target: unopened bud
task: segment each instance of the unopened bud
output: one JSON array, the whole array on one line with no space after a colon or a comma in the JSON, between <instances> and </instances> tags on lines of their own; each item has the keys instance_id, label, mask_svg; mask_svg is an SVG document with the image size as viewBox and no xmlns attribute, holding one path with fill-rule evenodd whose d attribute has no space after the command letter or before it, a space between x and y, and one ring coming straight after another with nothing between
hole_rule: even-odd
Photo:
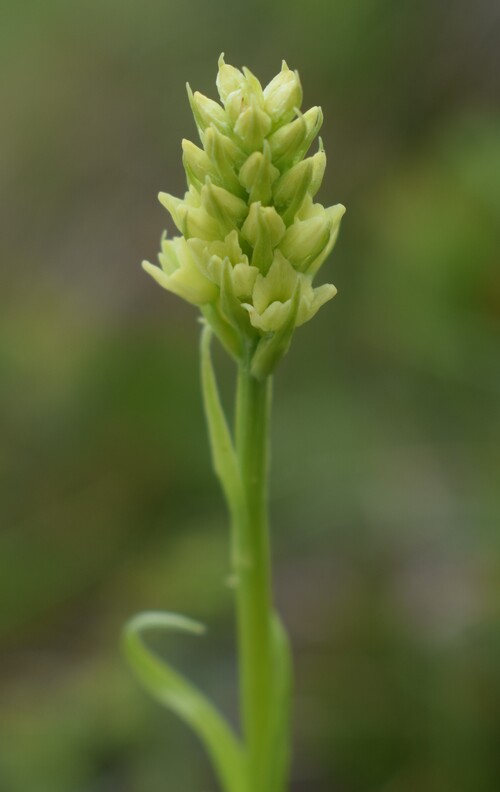
<instances>
[{"instance_id":1,"label":"unopened bud","mask_svg":"<svg viewBox=\"0 0 500 792\"><path fill-rule=\"evenodd\" d=\"M227 257L222 263L221 291L220 296L220 306L225 319L242 335L248 335L251 330L248 314L243 307L236 293L233 277L234 271Z\"/></svg>"},{"instance_id":2,"label":"unopened bud","mask_svg":"<svg viewBox=\"0 0 500 792\"><path fill-rule=\"evenodd\" d=\"M267 141L264 141L263 153L258 151L253 153L246 161L239 171L239 180L241 184L246 190L249 196L248 201L252 203L259 201L264 205L269 204L272 197L272 188L274 183L279 176L279 170L273 166L271 159L271 153Z\"/></svg>"},{"instance_id":3,"label":"unopened bud","mask_svg":"<svg viewBox=\"0 0 500 792\"><path fill-rule=\"evenodd\" d=\"M235 295L242 301L248 301L251 297L252 293L259 270L254 266L242 262L235 265L232 269L232 277Z\"/></svg>"},{"instance_id":4,"label":"unopened bud","mask_svg":"<svg viewBox=\"0 0 500 792\"><path fill-rule=\"evenodd\" d=\"M299 162L286 171L273 188L274 202L279 208L285 222L288 226L292 222L303 206L304 202L309 203L306 199L314 197L321 186L326 164L326 157L320 140L320 150L313 156Z\"/></svg>"},{"instance_id":5,"label":"unopened bud","mask_svg":"<svg viewBox=\"0 0 500 792\"><path fill-rule=\"evenodd\" d=\"M239 134L236 128L241 115L250 108L255 108L255 117L248 115L243 123L245 130L249 124L257 129L265 128L264 137L268 132L272 123L264 111L264 100L262 88L258 79L245 67L243 67L243 79L237 78L233 73L231 83L236 88L226 95L225 103L226 118L232 128ZM259 147L263 139L260 138L255 147ZM262 115L256 112L257 110L261 111Z\"/></svg>"},{"instance_id":6,"label":"unopened bud","mask_svg":"<svg viewBox=\"0 0 500 792\"><path fill-rule=\"evenodd\" d=\"M310 158L298 163L287 171L282 176L275 186L274 191L274 197L275 203L279 208L284 221L286 225L290 225L293 221L296 215L303 203L305 198L309 191L313 176L313 166L312 159Z\"/></svg>"},{"instance_id":7,"label":"unopened bud","mask_svg":"<svg viewBox=\"0 0 500 792\"><path fill-rule=\"evenodd\" d=\"M217 182L220 178L218 174L206 152L187 139L182 139L183 159L183 164L189 184L195 186L198 190L204 184L207 176Z\"/></svg>"},{"instance_id":8,"label":"unopened bud","mask_svg":"<svg viewBox=\"0 0 500 792\"><path fill-rule=\"evenodd\" d=\"M196 123L201 134L212 124L222 132L228 132L228 126L224 109L216 102L210 99L199 92L192 93L188 83L187 88L189 100Z\"/></svg>"},{"instance_id":9,"label":"unopened bud","mask_svg":"<svg viewBox=\"0 0 500 792\"><path fill-rule=\"evenodd\" d=\"M260 82L256 76L246 67L243 67L243 71L245 78L245 90L247 98L249 102L254 102L260 106L263 106L264 101L263 90Z\"/></svg>"},{"instance_id":10,"label":"unopened bud","mask_svg":"<svg viewBox=\"0 0 500 792\"><path fill-rule=\"evenodd\" d=\"M167 210L170 214L173 221L179 230L181 230L180 225L179 209L184 206L184 201L181 199L164 192L159 192L158 197L160 202Z\"/></svg>"},{"instance_id":11,"label":"unopened bud","mask_svg":"<svg viewBox=\"0 0 500 792\"><path fill-rule=\"evenodd\" d=\"M311 183L309 187L309 194L313 197L316 195L321 186L326 168L326 156L321 138L319 138L319 151L310 158L313 165L313 171Z\"/></svg>"},{"instance_id":12,"label":"unopened bud","mask_svg":"<svg viewBox=\"0 0 500 792\"><path fill-rule=\"evenodd\" d=\"M340 226L340 222L346 210L342 204L338 204L325 210L325 212L328 217L330 224L330 234L328 243L323 249L310 263L307 268L307 274L312 278L318 271L334 247L338 234Z\"/></svg>"},{"instance_id":13,"label":"unopened bud","mask_svg":"<svg viewBox=\"0 0 500 792\"><path fill-rule=\"evenodd\" d=\"M323 215L314 217L303 221L297 219L287 230L280 245L280 249L284 255L298 271L306 272L311 263L316 259L328 244L330 238L331 220L324 211Z\"/></svg>"},{"instance_id":14,"label":"unopened bud","mask_svg":"<svg viewBox=\"0 0 500 792\"><path fill-rule=\"evenodd\" d=\"M215 218L219 226L219 238L223 238L232 230L237 227L240 227L247 213L247 204L242 200L227 190L212 184L208 177L201 191L201 202L202 206L211 217Z\"/></svg>"},{"instance_id":15,"label":"unopened bud","mask_svg":"<svg viewBox=\"0 0 500 792\"><path fill-rule=\"evenodd\" d=\"M322 124L322 112L320 107L313 107L295 120L281 127L268 137L274 163L281 169L289 167L302 158L310 147L312 141L317 134Z\"/></svg>"},{"instance_id":16,"label":"unopened bud","mask_svg":"<svg viewBox=\"0 0 500 792\"><path fill-rule=\"evenodd\" d=\"M243 88L245 80L243 73L238 69L225 63L224 58L224 53L222 53L219 59L218 66L219 66L218 73L216 80L216 85L221 101L225 104L227 99L230 94Z\"/></svg>"},{"instance_id":17,"label":"unopened bud","mask_svg":"<svg viewBox=\"0 0 500 792\"><path fill-rule=\"evenodd\" d=\"M204 141L204 146L207 156L212 162L219 175L220 179L219 183L244 198L244 195L241 186L235 171L241 164L244 160L245 155L238 147L228 136L223 134L215 126L209 126L206 131Z\"/></svg>"},{"instance_id":18,"label":"unopened bud","mask_svg":"<svg viewBox=\"0 0 500 792\"><path fill-rule=\"evenodd\" d=\"M234 132L241 140L244 147L248 152L262 147L263 141L270 131L271 127L271 119L264 110L255 103L253 103L243 109L238 118L234 126Z\"/></svg>"},{"instance_id":19,"label":"unopened bud","mask_svg":"<svg viewBox=\"0 0 500 792\"><path fill-rule=\"evenodd\" d=\"M281 124L289 122L294 116L296 109L300 109L302 101L302 89L298 73L290 70L284 60L281 72L268 84L264 90L264 97L265 109L274 123L279 123Z\"/></svg>"},{"instance_id":20,"label":"unopened bud","mask_svg":"<svg viewBox=\"0 0 500 792\"><path fill-rule=\"evenodd\" d=\"M273 260L274 250L284 236L286 228L282 219L273 207L264 207L257 201L251 205L250 210L241 230L242 236L253 246L252 265L257 267L261 273L267 273Z\"/></svg>"},{"instance_id":21,"label":"unopened bud","mask_svg":"<svg viewBox=\"0 0 500 792\"><path fill-rule=\"evenodd\" d=\"M209 214L204 208L192 205L187 202L172 196L166 193L160 193L159 196L160 201L170 213L177 228L186 239L193 237L197 237L208 241L220 238L220 232L219 225L216 219Z\"/></svg>"}]
</instances>

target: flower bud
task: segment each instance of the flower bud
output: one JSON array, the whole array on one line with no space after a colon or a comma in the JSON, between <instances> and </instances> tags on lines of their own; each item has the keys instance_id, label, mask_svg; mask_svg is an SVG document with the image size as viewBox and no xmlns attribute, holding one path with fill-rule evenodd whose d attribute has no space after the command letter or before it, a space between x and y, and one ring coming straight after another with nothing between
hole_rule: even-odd
<instances>
[{"instance_id":1,"label":"flower bud","mask_svg":"<svg viewBox=\"0 0 500 792\"><path fill-rule=\"evenodd\" d=\"M242 236L253 246L252 265L257 267L261 273L266 273L271 265L274 254L274 250L284 236L286 228L280 216L273 207L262 207L260 202L252 203L246 220L241 229Z\"/></svg>"},{"instance_id":2,"label":"flower bud","mask_svg":"<svg viewBox=\"0 0 500 792\"><path fill-rule=\"evenodd\" d=\"M248 208L245 202L224 188L213 185L208 177L201 191L201 203L206 212L217 221L219 228L219 238L223 238L232 230L236 227L240 227L247 213Z\"/></svg>"},{"instance_id":3,"label":"flower bud","mask_svg":"<svg viewBox=\"0 0 500 792\"><path fill-rule=\"evenodd\" d=\"M164 192L159 192L158 197L160 202L167 210L170 214L175 224L179 230L181 230L180 226L179 209L184 206L184 201L181 199Z\"/></svg>"},{"instance_id":4,"label":"flower bud","mask_svg":"<svg viewBox=\"0 0 500 792\"><path fill-rule=\"evenodd\" d=\"M235 291L235 285L233 281L234 271L227 257L222 263L221 291L220 296L220 305L224 318L237 330L246 337L251 330L248 313L245 310Z\"/></svg>"},{"instance_id":5,"label":"flower bud","mask_svg":"<svg viewBox=\"0 0 500 792\"><path fill-rule=\"evenodd\" d=\"M270 203L272 196L272 187L274 183L279 176L279 170L272 165L270 149L267 141L264 141L263 153L259 151L254 152L246 161L239 171L239 181L246 190L248 194L249 203L260 202L265 205Z\"/></svg>"},{"instance_id":6,"label":"flower bud","mask_svg":"<svg viewBox=\"0 0 500 792\"><path fill-rule=\"evenodd\" d=\"M203 208L195 205L191 202L179 199L166 193L160 193L159 196L160 201L170 213L176 226L183 236L187 239L191 237L197 237L208 241L220 238L220 231L218 221L213 217Z\"/></svg>"},{"instance_id":7,"label":"flower bud","mask_svg":"<svg viewBox=\"0 0 500 792\"><path fill-rule=\"evenodd\" d=\"M235 91L242 90L245 82L245 78L242 72L238 69L225 63L224 58L224 53L222 53L219 59L218 66L218 74L216 80L216 85L221 101L225 104L229 95Z\"/></svg>"},{"instance_id":8,"label":"flower bud","mask_svg":"<svg viewBox=\"0 0 500 792\"><path fill-rule=\"evenodd\" d=\"M312 278L320 268L334 247L339 231L341 220L346 211L344 205L338 204L325 210L325 212L328 217L330 224L330 234L328 243L318 255L310 263L307 267L307 274Z\"/></svg>"},{"instance_id":9,"label":"flower bud","mask_svg":"<svg viewBox=\"0 0 500 792\"><path fill-rule=\"evenodd\" d=\"M266 111L274 123L284 124L288 122L294 117L296 109L300 109L302 101L302 89L298 73L290 70L285 61L282 61L282 71L268 84L264 90L264 106Z\"/></svg>"},{"instance_id":10,"label":"flower bud","mask_svg":"<svg viewBox=\"0 0 500 792\"><path fill-rule=\"evenodd\" d=\"M249 132L244 138L243 132L250 126L254 130L254 137L258 130L264 129L264 133L260 140L256 137L257 142L254 148L259 147L263 139L268 133L271 126L271 122L264 110L264 98L260 81L244 66L242 79L233 75L232 81L228 81L228 85L239 85L226 95L224 102L227 121L241 137L248 141L249 151L251 147ZM244 125L241 133L235 130L241 115L250 108L254 108L254 113L247 114L245 122L239 122Z\"/></svg>"},{"instance_id":11,"label":"flower bud","mask_svg":"<svg viewBox=\"0 0 500 792\"><path fill-rule=\"evenodd\" d=\"M296 219L294 223L288 228L280 245L280 249L297 271L306 272L310 264L317 258L327 245L330 239L331 221L325 210L322 216L316 216L304 221Z\"/></svg>"},{"instance_id":12,"label":"flower bud","mask_svg":"<svg viewBox=\"0 0 500 792\"><path fill-rule=\"evenodd\" d=\"M195 237L210 241L219 238L220 232L220 226L214 218L202 208L193 208L185 207L181 219L182 232L185 238L188 239Z\"/></svg>"},{"instance_id":13,"label":"flower bud","mask_svg":"<svg viewBox=\"0 0 500 792\"><path fill-rule=\"evenodd\" d=\"M238 120L240 115L248 104L245 99L244 90L237 90L230 93L226 100L225 105L226 118L231 129L233 129Z\"/></svg>"},{"instance_id":14,"label":"flower bud","mask_svg":"<svg viewBox=\"0 0 500 792\"><path fill-rule=\"evenodd\" d=\"M216 102L208 98L199 92L192 93L190 86L187 83L187 88L188 96L193 115L201 136L211 123L223 133L228 131L228 126L225 113L222 107Z\"/></svg>"},{"instance_id":15,"label":"flower bud","mask_svg":"<svg viewBox=\"0 0 500 792\"><path fill-rule=\"evenodd\" d=\"M222 283L223 265L224 259L223 259L216 255L213 255L209 257L205 267L203 271L209 279L218 286L221 287Z\"/></svg>"},{"instance_id":16,"label":"flower bud","mask_svg":"<svg viewBox=\"0 0 500 792\"><path fill-rule=\"evenodd\" d=\"M323 117L321 107L313 107L295 120L281 127L271 134L268 139L271 149L274 164L282 170L291 166L301 159L307 152L313 139L317 134L321 126Z\"/></svg>"},{"instance_id":17,"label":"flower bud","mask_svg":"<svg viewBox=\"0 0 500 792\"><path fill-rule=\"evenodd\" d=\"M312 157L298 163L284 173L275 186L274 191L274 200L286 225L290 225L293 221L296 215L303 203L305 198L309 191L313 176L313 168Z\"/></svg>"},{"instance_id":18,"label":"flower bud","mask_svg":"<svg viewBox=\"0 0 500 792\"><path fill-rule=\"evenodd\" d=\"M241 232L244 238L253 246L257 245L262 228L269 237L269 241L273 248L278 245L285 233L286 229L282 219L273 207L263 207L259 202L251 204L248 215L242 227Z\"/></svg>"},{"instance_id":19,"label":"flower bud","mask_svg":"<svg viewBox=\"0 0 500 792\"><path fill-rule=\"evenodd\" d=\"M326 164L326 157L322 147L315 155L299 162L286 171L273 188L274 201L287 225L291 223L300 211L307 196L313 197L318 191L322 181Z\"/></svg>"},{"instance_id":20,"label":"flower bud","mask_svg":"<svg viewBox=\"0 0 500 792\"><path fill-rule=\"evenodd\" d=\"M259 106L263 107L264 103L264 98L261 84L257 77L256 77L247 67L243 67L243 71L245 78L245 90L247 101L253 102Z\"/></svg>"},{"instance_id":21,"label":"flower bud","mask_svg":"<svg viewBox=\"0 0 500 792\"><path fill-rule=\"evenodd\" d=\"M241 140L246 151L251 151L261 148L264 140L271 128L271 120L264 110L255 103L252 103L243 109L238 118L234 126L234 132Z\"/></svg>"},{"instance_id":22,"label":"flower bud","mask_svg":"<svg viewBox=\"0 0 500 792\"><path fill-rule=\"evenodd\" d=\"M164 288L176 294L191 303L197 305L204 305L214 301L218 295L218 290L198 269L191 256L185 240L181 237L177 237L172 240L162 239L162 251L158 257L162 268L153 265L145 260L141 266Z\"/></svg>"},{"instance_id":23,"label":"flower bud","mask_svg":"<svg viewBox=\"0 0 500 792\"><path fill-rule=\"evenodd\" d=\"M309 187L309 194L313 197L316 195L321 186L326 168L326 156L321 138L319 138L319 149L317 153L312 156L313 172L311 183Z\"/></svg>"},{"instance_id":24,"label":"flower bud","mask_svg":"<svg viewBox=\"0 0 500 792\"><path fill-rule=\"evenodd\" d=\"M218 174L206 152L187 139L182 139L183 159L183 164L187 177L188 183L198 189L204 184L207 176L219 184L220 178Z\"/></svg>"},{"instance_id":25,"label":"flower bud","mask_svg":"<svg viewBox=\"0 0 500 792\"><path fill-rule=\"evenodd\" d=\"M241 187L238 177L235 171L241 164L244 160L245 155L229 137L223 134L213 126L207 128L204 138L204 146L206 154L213 164L213 166L219 175L219 179L215 181L241 197L244 197L244 192Z\"/></svg>"},{"instance_id":26,"label":"flower bud","mask_svg":"<svg viewBox=\"0 0 500 792\"><path fill-rule=\"evenodd\" d=\"M232 265L234 266L239 263L244 262L248 263L248 259L241 249L239 242L239 236L237 231L235 229L227 235L224 241L224 255L228 257Z\"/></svg>"},{"instance_id":27,"label":"flower bud","mask_svg":"<svg viewBox=\"0 0 500 792\"><path fill-rule=\"evenodd\" d=\"M235 265L232 269L232 278L235 295L242 301L250 300L259 270L255 267L247 263L242 262Z\"/></svg>"}]
</instances>

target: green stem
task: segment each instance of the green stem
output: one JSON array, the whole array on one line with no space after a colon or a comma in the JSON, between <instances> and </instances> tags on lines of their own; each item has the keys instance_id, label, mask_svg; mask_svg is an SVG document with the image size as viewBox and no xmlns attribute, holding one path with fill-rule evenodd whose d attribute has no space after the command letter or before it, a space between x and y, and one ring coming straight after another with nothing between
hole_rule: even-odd
<instances>
[{"instance_id":1,"label":"green stem","mask_svg":"<svg viewBox=\"0 0 500 792\"><path fill-rule=\"evenodd\" d=\"M250 375L250 355L239 364L236 404L236 450L242 483L242 502L234 515L234 533L237 586L237 612L240 661L241 706L249 766L249 792L263 792L268 787L270 726L271 720L270 706L273 673L271 635L272 599L267 503L268 455L268 438L271 397L271 377L261 381Z\"/></svg>"}]
</instances>

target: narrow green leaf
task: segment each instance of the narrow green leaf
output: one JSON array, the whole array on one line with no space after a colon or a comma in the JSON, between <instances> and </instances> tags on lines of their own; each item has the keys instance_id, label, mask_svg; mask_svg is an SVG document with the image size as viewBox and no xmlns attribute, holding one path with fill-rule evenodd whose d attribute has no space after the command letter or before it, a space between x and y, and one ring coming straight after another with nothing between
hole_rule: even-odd
<instances>
[{"instance_id":1,"label":"narrow green leaf","mask_svg":"<svg viewBox=\"0 0 500 792\"><path fill-rule=\"evenodd\" d=\"M212 332L209 326L205 325L202 331L201 342L201 378L205 412L207 420L213 464L216 473L220 481L230 509L234 510L242 501L242 487L237 459L232 439L220 399L211 357L210 347Z\"/></svg>"},{"instance_id":2,"label":"narrow green leaf","mask_svg":"<svg viewBox=\"0 0 500 792\"><path fill-rule=\"evenodd\" d=\"M205 629L200 623L176 614L155 612L145 612L130 619L124 628L123 641L124 653L131 668L146 690L161 704L175 713L189 725L201 740L210 756L224 792L247 792L246 781L246 757L240 742L226 722L207 698L178 672L149 649L143 639L143 633L147 630L156 630L160 629L186 632L197 635L203 633Z\"/></svg>"},{"instance_id":3,"label":"narrow green leaf","mask_svg":"<svg viewBox=\"0 0 500 792\"><path fill-rule=\"evenodd\" d=\"M270 753L269 760L271 769L268 792L287 792L289 785L290 755L290 730L291 710L292 670L291 653L288 637L281 621L275 612L271 620L272 653L273 669L273 683L270 706L271 721L270 732Z\"/></svg>"},{"instance_id":4,"label":"narrow green leaf","mask_svg":"<svg viewBox=\"0 0 500 792\"><path fill-rule=\"evenodd\" d=\"M228 353L235 361L239 360L242 351L241 346L241 340L238 333L235 330L221 315L215 304L207 304L200 307L205 319L210 325L216 336Z\"/></svg>"}]
</instances>

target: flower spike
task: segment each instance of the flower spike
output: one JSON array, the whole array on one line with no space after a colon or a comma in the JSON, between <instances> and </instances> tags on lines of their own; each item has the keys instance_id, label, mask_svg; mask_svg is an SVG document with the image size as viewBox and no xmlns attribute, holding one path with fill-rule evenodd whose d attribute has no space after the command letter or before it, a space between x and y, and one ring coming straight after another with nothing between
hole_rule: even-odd
<instances>
[{"instance_id":1,"label":"flower spike","mask_svg":"<svg viewBox=\"0 0 500 792\"><path fill-rule=\"evenodd\" d=\"M313 287L313 278L334 246L344 208L341 204L328 208L314 202L325 172L326 158L321 138L318 151L309 157L307 153L322 124L323 116L320 106L301 112L302 90L299 75L283 61L281 71L264 87L248 68L239 69L226 63L221 53L216 82L220 103L188 88L188 96L201 141L201 148L188 140L182 140L183 161L189 188L183 199L160 192L160 200L171 215L181 235L162 242L159 268L145 261L144 268L160 285L201 308L216 335L227 346L226 333L219 330L231 326L240 337L239 348L258 354L253 371L268 375L286 351L296 327L312 318L320 306L337 292L332 285Z\"/></svg>"}]
</instances>

